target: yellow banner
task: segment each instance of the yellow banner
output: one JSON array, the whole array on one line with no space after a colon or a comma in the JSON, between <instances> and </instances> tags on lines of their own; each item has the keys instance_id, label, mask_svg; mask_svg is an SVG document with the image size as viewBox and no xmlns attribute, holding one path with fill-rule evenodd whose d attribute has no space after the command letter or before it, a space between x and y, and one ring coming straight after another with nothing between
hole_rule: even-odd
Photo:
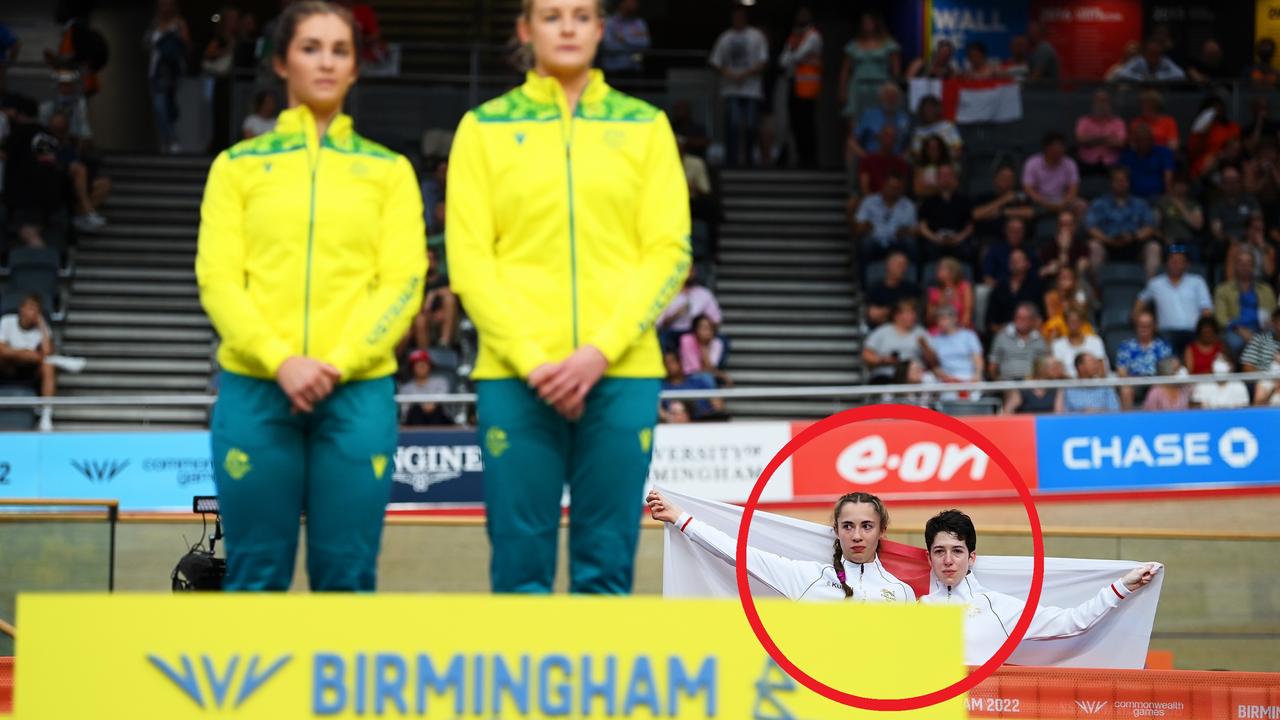
<instances>
[{"instance_id":1,"label":"yellow banner","mask_svg":"<svg viewBox=\"0 0 1280 720\"><path fill-rule=\"evenodd\" d=\"M1280 0L1256 0L1255 42L1264 38L1270 38L1280 44Z\"/></svg>"},{"instance_id":2,"label":"yellow banner","mask_svg":"<svg viewBox=\"0 0 1280 720\"><path fill-rule=\"evenodd\" d=\"M23 595L19 597L15 713L17 720L91 718L347 718L380 717L479 718L697 718L818 720L888 716L948 720L965 717L963 697L927 709L898 714L855 710L822 698L792 680L767 658L735 601L643 598L361 595L192 595ZM963 677L960 609L939 606L761 601L760 614L780 648L804 671L842 691L873 697L905 697L932 692Z\"/></svg>"}]
</instances>

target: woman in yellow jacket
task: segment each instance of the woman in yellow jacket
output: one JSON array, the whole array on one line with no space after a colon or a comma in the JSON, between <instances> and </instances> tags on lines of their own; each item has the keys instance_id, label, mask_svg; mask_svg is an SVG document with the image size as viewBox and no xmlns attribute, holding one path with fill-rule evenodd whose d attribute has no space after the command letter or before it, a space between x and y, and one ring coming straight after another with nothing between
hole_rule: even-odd
<instances>
[{"instance_id":1,"label":"woman in yellow jacket","mask_svg":"<svg viewBox=\"0 0 1280 720\"><path fill-rule=\"evenodd\" d=\"M340 107L356 76L357 51L351 16L332 3L309 0L292 4L278 22L275 68L287 83L290 109L280 114L275 131L238 144L215 159L204 195L196 270L202 302L221 340L218 356L223 370L212 422L213 465L227 540L228 563L225 590L285 590L292 580L300 513L307 514L307 556L309 583L314 590L372 590L397 438L393 347L403 336L421 299L426 264L421 199L414 173L406 159L356 135Z\"/></svg>"},{"instance_id":2,"label":"woman in yellow jacket","mask_svg":"<svg viewBox=\"0 0 1280 720\"><path fill-rule=\"evenodd\" d=\"M652 323L681 286L689 268L689 205L687 185L672 130L665 115L648 104L613 90L591 64L603 32L599 0L525 0L519 24L520 39L533 48L534 66L523 85L468 112L457 129L448 167L446 238L452 285L479 331L480 353L472 377L477 381L479 429L484 453L487 529L492 548L491 581L496 592L550 592L554 576L562 494L567 485L570 495L570 590L578 593L629 593L663 365Z\"/></svg>"}]
</instances>

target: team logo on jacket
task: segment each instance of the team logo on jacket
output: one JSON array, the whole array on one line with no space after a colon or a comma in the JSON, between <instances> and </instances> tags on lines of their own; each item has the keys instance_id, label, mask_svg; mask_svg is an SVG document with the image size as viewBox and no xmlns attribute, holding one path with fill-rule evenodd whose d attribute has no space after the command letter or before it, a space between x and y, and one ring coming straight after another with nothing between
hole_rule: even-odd
<instances>
[{"instance_id":1,"label":"team logo on jacket","mask_svg":"<svg viewBox=\"0 0 1280 720\"><path fill-rule=\"evenodd\" d=\"M603 141L608 147L615 148L620 148L625 142L626 136L623 131L615 129L609 129L604 132L603 137Z\"/></svg>"},{"instance_id":2,"label":"team logo on jacket","mask_svg":"<svg viewBox=\"0 0 1280 720\"><path fill-rule=\"evenodd\" d=\"M252 470L249 455L243 451L237 448L230 448L226 454L223 465L225 470L232 479L239 480L245 476Z\"/></svg>"},{"instance_id":3,"label":"team logo on jacket","mask_svg":"<svg viewBox=\"0 0 1280 720\"><path fill-rule=\"evenodd\" d=\"M881 591L881 595L884 600L892 602L897 600L896 595L894 591L884 587Z\"/></svg>"},{"instance_id":4,"label":"team logo on jacket","mask_svg":"<svg viewBox=\"0 0 1280 720\"><path fill-rule=\"evenodd\" d=\"M642 452L648 452L652 449L653 428L645 428L639 431L639 441Z\"/></svg>"},{"instance_id":5,"label":"team logo on jacket","mask_svg":"<svg viewBox=\"0 0 1280 720\"><path fill-rule=\"evenodd\" d=\"M485 439L485 444L487 449L494 458L498 458L502 456L509 447L507 433L499 427L492 427L486 432Z\"/></svg>"},{"instance_id":6,"label":"team logo on jacket","mask_svg":"<svg viewBox=\"0 0 1280 720\"><path fill-rule=\"evenodd\" d=\"M371 463L374 473L376 479L382 479L388 463L388 457L384 454L377 454L372 456L371 457Z\"/></svg>"},{"instance_id":7,"label":"team logo on jacket","mask_svg":"<svg viewBox=\"0 0 1280 720\"><path fill-rule=\"evenodd\" d=\"M522 145L525 139L525 134L522 132L517 132L513 134L517 145Z\"/></svg>"}]
</instances>

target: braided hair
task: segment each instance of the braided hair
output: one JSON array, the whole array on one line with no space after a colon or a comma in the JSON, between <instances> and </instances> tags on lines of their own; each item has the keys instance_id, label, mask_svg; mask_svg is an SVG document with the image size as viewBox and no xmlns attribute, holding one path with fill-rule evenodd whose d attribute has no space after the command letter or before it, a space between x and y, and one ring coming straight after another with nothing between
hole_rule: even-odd
<instances>
[{"instance_id":1,"label":"braided hair","mask_svg":"<svg viewBox=\"0 0 1280 720\"><path fill-rule=\"evenodd\" d=\"M837 500L833 509L833 529L838 530L838 523L840 514L844 505L850 503L872 505L880 520L882 532L887 530L889 523L889 516L882 502L877 496L862 492L854 492L843 495ZM850 597L854 594L852 588L847 584L843 561L844 557L840 539L838 535L833 542L834 549L832 563L846 598Z\"/></svg>"}]
</instances>

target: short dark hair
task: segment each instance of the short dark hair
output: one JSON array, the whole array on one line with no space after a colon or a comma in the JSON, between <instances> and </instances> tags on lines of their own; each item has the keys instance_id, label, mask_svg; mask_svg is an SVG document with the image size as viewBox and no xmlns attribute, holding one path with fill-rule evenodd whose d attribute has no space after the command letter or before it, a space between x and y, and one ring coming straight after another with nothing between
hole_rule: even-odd
<instances>
[{"instance_id":1,"label":"short dark hair","mask_svg":"<svg viewBox=\"0 0 1280 720\"><path fill-rule=\"evenodd\" d=\"M1123 165L1115 165L1110 168L1109 173L1113 176L1119 174L1123 174L1126 178L1130 177L1130 172L1129 168Z\"/></svg>"},{"instance_id":2,"label":"short dark hair","mask_svg":"<svg viewBox=\"0 0 1280 720\"><path fill-rule=\"evenodd\" d=\"M984 42L974 40L970 42L966 45L965 52L967 53L976 50L984 55L988 55L988 50Z\"/></svg>"},{"instance_id":3,"label":"short dark hair","mask_svg":"<svg viewBox=\"0 0 1280 720\"><path fill-rule=\"evenodd\" d=\"M277 20L273 41L275 56L283 62L287 57L288 50L300 22L313 15L330 14L338 16L349 28L352 35L353 51L358 58L361 52L361 36L353 15L348 9L336 3L325 0L301 0L286 7Z\"/></svg>"},{"instance_id":4,"label":"short dark hair","mask_svg":"<svg viewBox=\"0 0 1280 720\"><path fill-rule=\"evenodd\" d=\"M1055 131L1050 131L1043 136L1042 141L1042 148L1047 148L1050 144L1059 143L1066 145L1066 138L1061 132Z\"/></svg>"},{"instance_id":5,"label":"short dark hair","mask_svg":"<svg viewBox=\"0 0 1280 720\"><path fill-rule=\"evenodd\" d=\"M23 304L30 302L35 304L39 308L43 309L43 298L39 294L31 293L23 297Z\"/></svg>"},{"instance_id":6,"label":"short dark hair","mask_svg":"<svg viewBox=\"0 0 1280 720\"><path fill-rule=\"evenodd\" d=\"M925 527L926 550L931 548L936 535L941 532L951 533L964 542L970 553L975 552L977 539L976 530L972 521L968 515L956 509L949 509L938 514L928 520Z\"/></svg>"},{"instance_id":7,"label":"short dark hair","mask_svg":"<svg viewBox=\"0 0 1280 720\"><path fill-rule=\"evenodd\" d=\"M1082 352L1075 357L1073 363L1076 370L1080 371L1084 362L1086 362L1088 358L1093 357L1089 352Z\"/></svg>"},{"instance_id":8,"label":"short dark hair","mask_svg":"<svg viewBox=\"0 0 1280 720\"><path fill-rule=\"evenodd\" d=\"M901 312L908 309L918 312L918 301L914 298L907 297L899 299L894 305L890 316L895 317Z\"/></svg>"}]
</instances>

